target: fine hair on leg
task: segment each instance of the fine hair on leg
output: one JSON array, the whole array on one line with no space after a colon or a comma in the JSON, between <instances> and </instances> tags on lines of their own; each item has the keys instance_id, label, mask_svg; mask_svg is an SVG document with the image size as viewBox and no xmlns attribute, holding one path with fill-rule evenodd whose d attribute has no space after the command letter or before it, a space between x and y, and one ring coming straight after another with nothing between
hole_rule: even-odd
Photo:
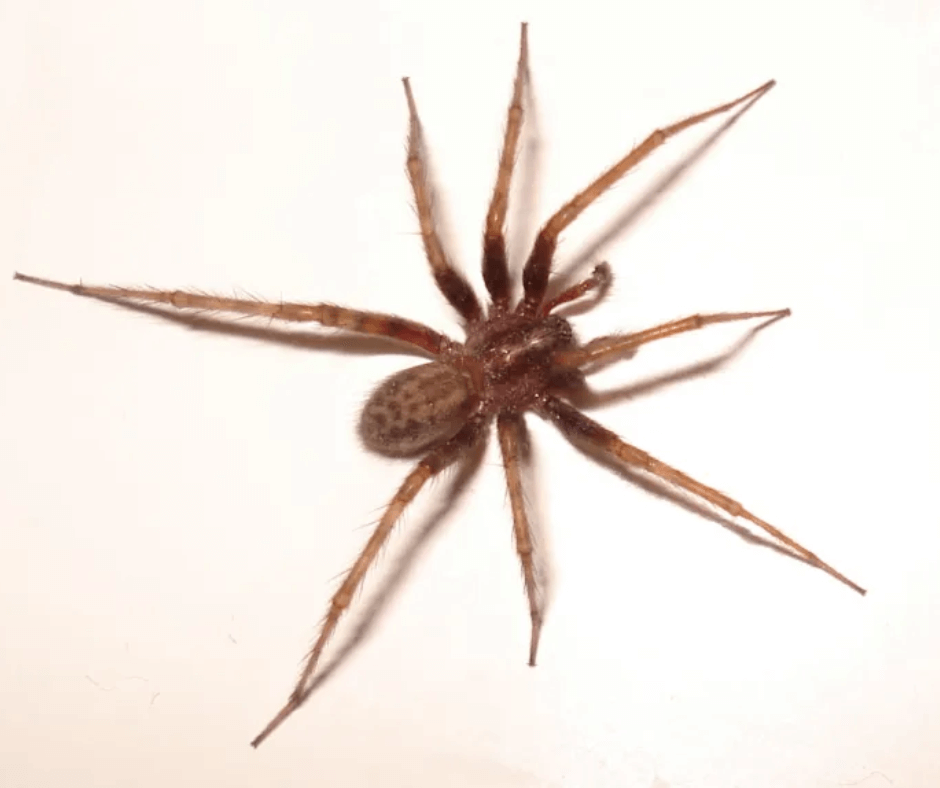
<instances>
[{"instance_id":1,"label":"fine hair on leg","mask_svg":"<svg viewBox=\"0 0 940 788\"><path fill-rule=\"evenodd\" d=\"M388 505L379 522L333 596L300 676L287 703L251 743L256 748L289 716L303 703L308 694L308 682L316 668L323 650L379 553L406 508L429 479L435 476L466 453L479 438L486 427L486 416L479 416L468 421L456 435L427 454L410 473Z\"/></svg>"}]
</instances>

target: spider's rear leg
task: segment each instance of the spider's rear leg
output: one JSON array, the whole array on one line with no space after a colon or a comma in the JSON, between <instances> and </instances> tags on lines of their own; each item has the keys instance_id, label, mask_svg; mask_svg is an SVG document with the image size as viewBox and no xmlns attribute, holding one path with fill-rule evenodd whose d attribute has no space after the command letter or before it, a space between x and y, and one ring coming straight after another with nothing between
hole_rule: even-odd
<instances>
[{"instance_id":1,"label":"spider's rear leg","mask_svg":"<svg viewBox=\"0 0 940 788\"><path fill-rule=\"evenodd\" d=\"M529 666L535 666L543 617L543 603L538 579L531 528L526 511L522 481L520 450L523 440L524 423L520 414L503 413L498 416L497 429L504 464L513 518L515 546L520 559L531 618L531 631L529 655Z\"/></svg>"},{"instance_id":2,"label":"spider's rear leg","mask_svg":"<svg viewBox=\"0 0 940 788\"><path fill-rule=\"evenodd\" d=\"M654 458L644 451L625 442L614 433L588 417L570 405L554 397L547 397L539 412L554 423L566 436L572 439L585 441L630 466L637 467L646 472L688 492L725 511L733 517L740 517L757 526L809 562L864 596L866 590L845 576L807 549L775 527L752 514L739 503L724 494L693 479L682 472Z\"/></svg>"},{"instance_id":3,"label":"spider's rear leg","mask_svg":"<svg viewBox=\"0 0 940 788\"><path fill-rule=\"evenodd\" d=\"M415 205L425 252L438 287L446 299L468 323L477 322L482 316L482 311L478 300L468 282L452 265L443 248L434 218L434 196L428 177L423 134L409 80L405 77L403 81L409 113L409 128L406 166L415 199Z\"/></svg>"},{"instance_id":4,"label":"spider's rear leg","mask_svg":"<svg viewBox=\"0 0 940 788\"><path fill-rule=\"evenodd\" d=\"M580 347L558 353L555 358L555 363L561 366L579 368L585 365L614 359L626 351L635 349L641 345L674 335L702 328L712 324L759 318L769 318L771 322L790 315L790 309L761 312L700 314L669 322L646 330L629 334L603 336L590 341Z\"/></svg>"},{"instance_id":5,"label":"spider's rear leg","mask_svg":"<svg viewBox=\"0 0 940 788\"><path fill-rule=\"evenodd\" d=\"M486 219L483 248L483 278L496 311L504 311L508 306L510 288L504 230L512 175L518 143L524 118L523 95L528 78L527 24L523 23L521 29L520 51L511 102L508 109L505 133L496 182Z\"/></svg>"},{"instance_id":6,"label":"spider's rear leg","mask_svg":"<svg viewBox=\"0 0 940 788\"><path fill-rule=\"evenodd\" d=\"M673 136L716 115L726 112L743 103L756 100L775 85L775 81L771 80L758 88L732 101L689 117L652 133L641 143L558 210L546 223L538 234L523 272L524 297L517 308L523 314L534 314L544 298L552 262L559 235L591 204L632 169Z\"/></svg>"},{"instance_id":7,"label":"spider's rear leg","mask_svg":"<svg viewBox=\"0 0 940 788\"><path fill-rule=\"evenodd\" d=\"M123 301L163 304L181 310L217 312L267 318L288 322L313 322L325 326L359 333L389 337L418 347L436 356L456 343L424 324L392 315L356 310L329 304L267 302L254 299L241 299L209 295L195 291L84 285L80 283L71 284L15 273L14 279L45 287L67 291L76 295L116 303Z\"/></svg>"},{"instance_id":8,"label":"spider's rear leg","mask_svg":"<svg viewBox=\"0 0 940 788\"><path fill-rule=\"evenodd\" d=\"M405 480L390 502L373 532L332 598L329 607L297 683L287 703L251 743L256 748L289 716L305 701L310 692L309 681L317 666L323 650L342 616L347 609L381 549L406 508L429 479L435 476L466 453L482 435L487 423L485 416L478 416L469 420L458 433L426 455Z\"/></svg>"}]
</instances>

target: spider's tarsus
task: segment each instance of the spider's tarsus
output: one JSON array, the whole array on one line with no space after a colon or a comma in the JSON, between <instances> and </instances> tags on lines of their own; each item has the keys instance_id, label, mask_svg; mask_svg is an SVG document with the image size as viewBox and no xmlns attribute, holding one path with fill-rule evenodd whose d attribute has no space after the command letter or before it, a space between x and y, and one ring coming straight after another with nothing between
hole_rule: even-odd
<instances>
[{"instance_id":1,"label":"spider's tarsus","mask_svg":"<svg viewBox=\"0 0 940 788\"><path fill-rule=\"evenodd\" d=\"M298 700L293 693L287 703L268 724L250 743L251 748L257 749L279 726L282 722L300 706L302 699Z\"/></svg>"},{"instance_id":2,"label":"spider's tarsus","mask_svg":"<svg viewBox=\"0 0 940 788\"><path fill-rule=\"evenodd\" d=\"M534 626L531 634L528 667L535 667L540 638L542 622L540 615L538 622Z\"/></svg>"},{"instance_id":3,"label":"spider's tarsus","mask_svg":"<svg viewBox=\"0 0 940 788\"><path fill-rule=\"evenodd\" d=\"M56 281L28 275L18 272L14 272L13 279L40 286L72 292L76 291L76 285L72 285Z\"/></svg>"},{"instance_id":4,"label":"spider's tarsus","mask_svg":"<svg viewBox=\"0 0 940 788\"><path fill-rule=\"evenodd\" d=\"M776 85L776 79L771 79L753 91L751 95L752 97L757 98L761 96L765 93L771 89Z\"/></svg>"},{"instance_id":5,"label":"spider's tarsus","mask_svg":"<svg viewBox=\"0 0 940 788\"><path fill-rule=\"evenodd\" d=\"M410 117L413 119L417 117L417 110L410 84L410 78L406 76L401 78L406 95L406 98L409 110Z\"/></svg>"}]
</instances>

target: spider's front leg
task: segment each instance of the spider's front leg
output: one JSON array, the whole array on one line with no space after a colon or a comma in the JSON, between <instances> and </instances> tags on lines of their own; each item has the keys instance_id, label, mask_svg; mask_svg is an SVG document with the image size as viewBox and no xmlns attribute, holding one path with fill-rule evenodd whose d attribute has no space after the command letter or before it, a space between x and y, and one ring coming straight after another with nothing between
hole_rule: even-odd
<instances>
[{"instance_id":1,"label":"spider's front leg","mask_svg":"<svg viewBox=\"0 0 940 788\"><path fill-rule=\"evenodd\" d=\"M482 319L482 309L476 296L466 279L453 267L444 250L437 228L434 213L434 195L428 177L423 132L408 78L404 78L403 82L409 113L409 128L406 167L412 187L420 230L427 258L439 289L447 300L468 323L474 323Z\"/></svg>"},{"instance_id":2,"label":"spider's front leg","mask_svg":"<svg viewBox=\"0 0 940 788\"><path fill-rule=\"evenodd\" d=\"M385 336L416 346L435 356L454 345L453 341L426 325L392 315L363 311L327 304L268 302L252 299L237 299L184 290L158 290L150 288L135 288L70 284L17 273L13 279L45 287L67 291L79 296L117 303L123 301L161 304L182 310L217 312L259 317L289 322L313 322L324 326L372 335Z\"/></svg>"},{"instance_id":3,"label":"spider's front leg","mask_svg":"<svg viewBox=\"0 0 940 788\"><path fill-rule=\"evenodd\" d=\"M508 307L510 288L505 239L505 222L512 176L518 143L524 118L523 96L528 78L528 58L527 25L523 23L521 29L520 49L511 102L508 111L503 146L500 156L497 177L486 219L483 247L483 277L496 311L503 311Z\"/></svg>"},{"instance_id":4,"label":"spider's front leg","mask_svg":"<svg viewBox=\"0 0 940 788\"><path fill-rule=\"evenodd\" d=\"M405 480L387 507L378 524L332 598L324 620L296 685L287 703L251 743L256 748L307 699L311 690L309 683L325 647L385 542L404 511L429 479L437 475L466 453L482 435L487 425L487 416L477 416L470 419L458 433L426 455Z\"/></svg>"},{"instance_id":5,"label":"spider's front leg","mask_svg":"<svg viewBox=\"0 0 940 788\"><path fill-rule=\"evenodd\" d=\"M566 228L591 204L632 169L673 136L716 115L724 113L746 102L755 101L774 86L775 81L771 80L758 88L732 101L686 118L669 126L656 130L641 143L558 210L543 226L536 239L523 271L524 296L517 308L520 313L532 315L537 311L545 296L554 253L560 233Z\"/></svg>"},{"instance_id":6,"label":"spider's front leg","mask_svg":"<svg viewBox=\"0 0 940 788\"><path fill-rule=\"evenodd\" d=\"M768 318L767 323L789 316L789 308L775 311L758 312L698 314L665 323L643 331L627 334L603 336L590 341L580 347L558 353L555 358L555 363L561 366L577 368L613 359L625 352L654 341L701 328L714 324L759 318Z\"/></svg>"},{"instance_id":7,"label":"spider's front leg","mask_svg":"<svg viewBox=\"0 0 940 788\"><path fill-rule=\"evenodd\" d=\"M829 565L812 552L775 527L752 514L739 503L722 493L697 481L680 471L658 460L642 450L625 442L614 433L588 417L570 405L554 397L548 397L539 412L555 424L569 439L582 440L596 447L606 454L618 459L626 464L640 469L690 493L723 510L733 517L740 517L754 524L809 562L864 596L866 590Z\"/></svg>"}]
</instances>

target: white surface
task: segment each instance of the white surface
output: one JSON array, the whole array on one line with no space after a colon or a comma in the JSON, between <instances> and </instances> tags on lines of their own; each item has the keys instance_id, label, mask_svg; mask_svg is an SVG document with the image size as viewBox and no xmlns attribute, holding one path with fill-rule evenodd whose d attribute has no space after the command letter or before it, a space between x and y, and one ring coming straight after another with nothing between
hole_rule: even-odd
<instances>
[{"instance_id":1,"label":"white surface","mask_svg":"<svg viewBox=\"0 0 940 788\"><path fill-rule=\"evenodd\" d=\"M940 781L940 519L934 491L940 470L937 215L940 8L922 2L442 3L71 3L43 0L7 6L0 29L2 256L0 283L0 741L0 782L8 788L59 786L749 786L934 786ZM202 333L10 280L14 269L63 280L200 287L395 311L454 333L457 324L434 289L420 250L403 170L405 108L398 77L411 75L461 264L479 284L479 234L495 166L522 18L528 20L543 149L535 217L543 217L654 128L776 78L779 83L644 217L600 252L618 276L606 305L575 321L582 336L640 327L698 311L792 307L794 316L764 332L721 371L598 412L598 418L650 452L733 495L871 589L864 600L814 569L758 546L593 466L533 417L539 489L530 493L550 532L556 586L536 671L525 667L528 624L496 446L361 650L257 753L247 743L284 700L331 590L408 466L364 454L352 431L359 403L383 376L414 361L394 354L366 357L314 353ZM674 142L609 195L565 239L559 261L572 260L622 210L709 134L703 129ZM599 387L623 385L721 353L747 331L735 326L654 345L599 378ZM406 520L394 547L425 520L447 486L438 483Z\"/></svg>"}]
</instances>

